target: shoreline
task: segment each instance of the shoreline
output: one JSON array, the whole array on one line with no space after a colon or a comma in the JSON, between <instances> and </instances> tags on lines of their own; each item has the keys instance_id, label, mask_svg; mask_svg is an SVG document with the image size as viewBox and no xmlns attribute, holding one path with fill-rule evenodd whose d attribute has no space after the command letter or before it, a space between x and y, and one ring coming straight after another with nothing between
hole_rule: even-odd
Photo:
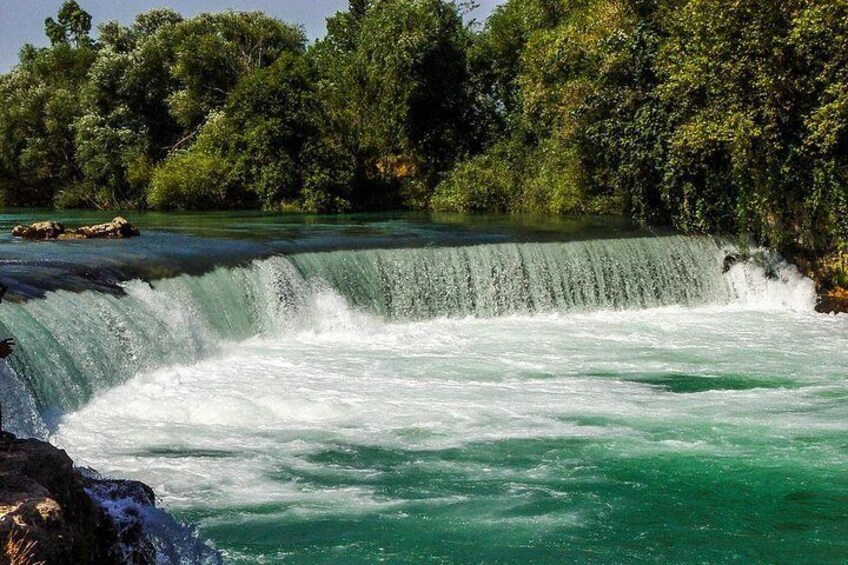
<instances>
[{"instance_id":1,"label":"shoreline","mask_svg":"<svg viewBox=\"0 0 848 565\"><path fill-rule=\"evenodd\" d=\"M813 280L816 286L817 302L816 310L820 313L848 313L848 289L845 285L846 271L846 263L844 258L840 257L838 253L833 253L816 256L800 253L791 253L786 255L786 260L797 267L801 274Z\"/></svg>"}]
</instances>

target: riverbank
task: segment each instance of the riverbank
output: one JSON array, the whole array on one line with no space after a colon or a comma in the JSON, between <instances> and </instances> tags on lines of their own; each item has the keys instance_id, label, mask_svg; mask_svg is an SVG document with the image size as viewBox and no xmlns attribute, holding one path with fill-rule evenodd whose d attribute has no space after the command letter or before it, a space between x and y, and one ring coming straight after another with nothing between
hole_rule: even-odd
<instances>
[{"instance_id":1,"label":"riverbank","mask_svg":"<svg viewBox=\"0 0 848 565\"><path fill-rule=\"evenodd\" d=\"M822 293L817 310L822 313L848 313L848 290L838 287L838 288L828 291Z\"/></svg>"},{"instance_id":2,"label":"riverbank","mask_svg":"<svg viewBox=\"0 0 848 565\"><path fill-rule=\"evenodd\" d=\"M818 298L816 310L822 313L848 313L848 270L848 261L838 253L833 253L816 256L802 253L788 254L788 261L797 266L800 272L815 282Z\"/></svg>"},{"instance_id":3,"label":"riverbank","mask_svg":"<svg viewBox=\"0 0 848 565\"><path fill-rule=\"evenodd\" d=\"M156 508L154 491L142 482L100 479L93 471L76 468L67 453L45 442L33 439L19 439L8 433L0 432L0 565L38 563L56 564L63 563L110 565L128 564L143 565L165 562L181 563L180 557L188 553L177 545L187 542L196 563L220 563L220 556L191 535L189 530L170 519L172 528L183 533L183 541L174 537L164 541L149 533L150 523L168 515Z\"/></svg>"}]
</instances>

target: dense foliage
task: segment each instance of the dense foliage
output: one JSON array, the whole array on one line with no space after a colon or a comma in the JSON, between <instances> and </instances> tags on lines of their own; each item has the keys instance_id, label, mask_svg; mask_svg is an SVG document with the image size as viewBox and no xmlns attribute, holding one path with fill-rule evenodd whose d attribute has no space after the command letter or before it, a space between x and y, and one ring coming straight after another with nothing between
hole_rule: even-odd
<instances>
[{"instance_id":1,"label":"dense foliage","mask_svg":"<svg viewBox=\"0 0 848 565\"><path fill-rule=\"evenodd\" d=\"M843 251L848 241L848 1L832 0L506 0L482 26L464 23L462 5L444 0L351 0L349 9L328 19L327 36L308 46L301 30L258 13L205 14L187 20L167 9L142 13L129 27L109 21L92 37L90 16L73 0L44 24L50 47L23 47L18 65L0 80L0 200L3 204L184 209L236 207L313 211L402 208L543 213L610 213L630 215L644 223L670 223L686 231L747 232L777 247L816 256Z\"/></svg>"},{"instance_id":2,"label":"dense foliage","mask_svg":"<svg viewBox=\"0 0 848 565\"><path fill-rule=\"evenodd\" d=\"M844 273L848 229L848 2L841 0L563 0L511 0L497 10L475 40L477 71L485 88L480 91L504 124L492 143L448 174L431 201L437 209L474 211L483 209L564 213L603 212L628 214L645 223L670 223L688 232L748 233L797 257L841 257L841 264L818 267Z\"/></svg>"}]
</instances>

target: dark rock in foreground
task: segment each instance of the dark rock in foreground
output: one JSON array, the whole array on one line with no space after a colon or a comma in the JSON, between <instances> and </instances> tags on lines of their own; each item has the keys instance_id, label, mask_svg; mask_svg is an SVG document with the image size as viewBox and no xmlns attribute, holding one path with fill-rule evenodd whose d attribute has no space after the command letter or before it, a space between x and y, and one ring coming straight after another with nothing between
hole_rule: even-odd
<instances>
[{"instance_id":1,"label":"dark rock in foreground","mask_svg":"<svg viewBox=\"0 0 848 565\"><path fill-rule=\"evenodd\" d=\"M100 511L85 491L84 484L66 453L45 443L34 440L19 440L9 434L1 434L0 439L0 541L4 548L0 561L8 563L25 553L27 562L64 563L117 563L110 555L111 540L107 541L104 534L110 527L103 522Z\"/></svg>"},{"instance_id":2,"label":"dark rock in foreground","mask_svg":"<svg viewBox=\"0 0 848 565\"><path fill-rule=\"evenodd\" d=\"M0 432L0 565L46 564L50 565L177 564L224 565L221 554L198 537L194 528L180 523L155 504L155 497L151 488L137 481L104 480L92 470L75 468L67 454L48 443L32 439L22 440L11 434Z\"/></svg>"},{"instance_id":3,"label":"dark rock in foreground","mask_svg":"<svg viewBox=\"0 0 848 565\"><path fill-rule=\"evenodd\" d=\"M133 563L141 565L155 562L156 551L145 538L139 520L116 520L106 505L98 504L94 500L131 501L122 506L155 505L153 492L143 484L129 481L104 481L85 477L75 469L71 460L65 452L39 440L21 440L8 433L0 433L0 563L103 564Z\"/></svg>"},{"instance_id":4,"label":"dark rock in foreground","mask_svg":"<svg viewBox=\"0 0 848 565\"><path fill-rule=\"evenodd\" d=\"M39 240L65 240L88 239L119 239L133 237L140 235L140 231L124 218L119 216L108 223L82 227L69 230L61 223L51 221L39 222L27 226L19 225L12 229L12 236L28 239Z\"/></svg>"}]
</instances>

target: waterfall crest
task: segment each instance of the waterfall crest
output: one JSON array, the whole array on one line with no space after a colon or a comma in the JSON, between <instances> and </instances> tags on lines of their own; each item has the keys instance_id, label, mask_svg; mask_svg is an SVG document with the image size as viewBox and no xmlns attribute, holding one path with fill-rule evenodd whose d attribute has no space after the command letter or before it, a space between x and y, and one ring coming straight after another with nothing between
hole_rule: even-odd
<instances>
[{"instance_id":1,"label":"waterfall crest","mask_svg":"<svg viewBox=\"0 0 848 565\"><path fill-rule=\"evenodd\" d=\"M406 322L438 317L485 317L553 312L638 309L677 305L687 307L757 300L789 281L768 283L763 275L751 276L751 267L738 265L723 275L723 244L711 238L674 236L653 238L486 245L464 247L351 251L305 254L259 260L246 267L221 268L201 276L181 276L152 283L132 281L125 284L125 297L90 291L79 293L56 291L39 300L5 305L0 311L0 335L15 335L20 347L11 361L17 381L26 389L31 402L42 410L54 407L64 411L78 409L96 393L123 382L139 372L173 364L190 364L215 352L222 344L261 335L279 335L302 329L320 329L327 313L320 298L332 294L342 306L390 322ZM812 289L803 287L799 301L811 300Z\"/></svg>"},{"instance_id":2,"label":"waterfall crest","mask_svg":"<svg viewBox=\"0 0 848 565\"><path fill-rule=\"evenodd\" d=\"M667 237L555 243L506 244L432 249L377 250L296 255L292 259L306 279L322 281L343 295L351 304L393 320L415 320L441 316L467 316L490 317L522 313L581 311L608 309L639 309L671 305L693 306L730 300L731 294L721 275L721 250L710 238Z\"/></svg>"}]
</instances>

